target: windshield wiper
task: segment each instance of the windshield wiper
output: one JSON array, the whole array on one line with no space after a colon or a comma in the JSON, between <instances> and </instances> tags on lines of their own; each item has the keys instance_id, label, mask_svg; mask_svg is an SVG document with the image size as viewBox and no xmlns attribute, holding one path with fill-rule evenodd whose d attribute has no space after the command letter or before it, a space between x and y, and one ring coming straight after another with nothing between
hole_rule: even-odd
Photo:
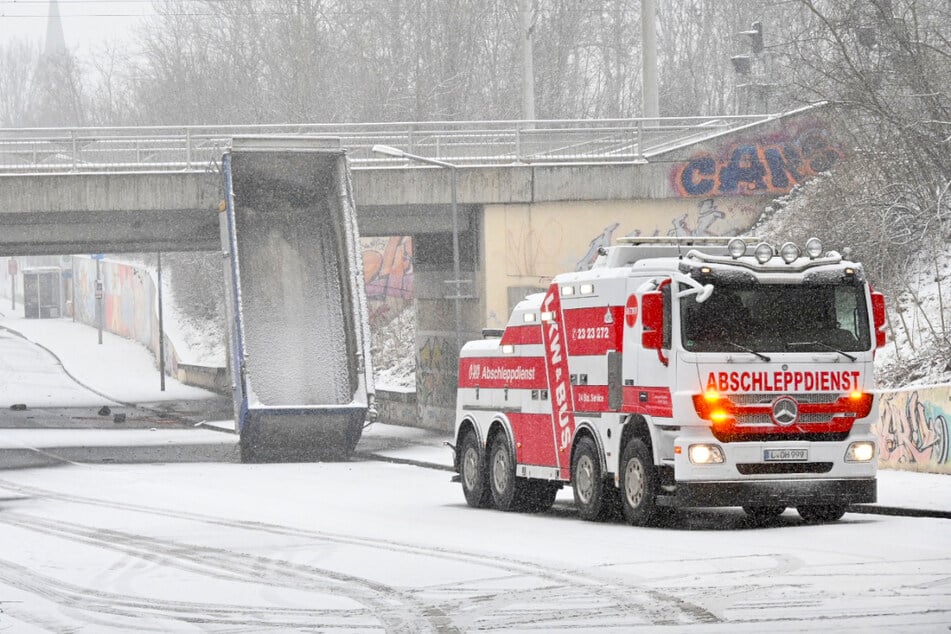
<instances>
[{"instance_id":1,"label":"windshield wiper","mask_svg":"<svg viewBox=\"0 0 951 634\"><path fill-rule=\"evenodd\" d=\"M803 342L788 342L787 346L808 346L813 345L841 354L853 362L857 361L857 357L832 346L819 341L805 341Z\"/></svg>"},{"instance_id":2,"label":"windshield wiper","mask_svg":"<svg viewBox=\"0 0 951 634\"><path fill-rule=\"evenodd\" d=\"M736 343L732 341L727 341L727 343L742 351L753 354L765 361L769 363L772 359L768 356L752 349L743 346Z\"/></svg>"}]
</instances>

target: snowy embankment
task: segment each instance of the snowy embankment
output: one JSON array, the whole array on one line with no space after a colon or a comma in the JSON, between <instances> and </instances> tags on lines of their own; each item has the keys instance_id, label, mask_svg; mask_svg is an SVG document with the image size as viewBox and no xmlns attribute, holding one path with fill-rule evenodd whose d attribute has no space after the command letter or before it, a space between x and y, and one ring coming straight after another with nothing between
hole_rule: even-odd
<instances>
[{"instance_id":1,"label":"snowy embankment","mask_svg":"<svg viewBox=\"0 0 951 634\"><path fill-rule=\"evenodd\" d=\"M895 298L888 298L888 344L876 354L876 369L880 385L896 388L951 383L951 244L948 249L936 257L923 254L918 256L906 281L905 287Z\"/></svg>"}]
</instances>

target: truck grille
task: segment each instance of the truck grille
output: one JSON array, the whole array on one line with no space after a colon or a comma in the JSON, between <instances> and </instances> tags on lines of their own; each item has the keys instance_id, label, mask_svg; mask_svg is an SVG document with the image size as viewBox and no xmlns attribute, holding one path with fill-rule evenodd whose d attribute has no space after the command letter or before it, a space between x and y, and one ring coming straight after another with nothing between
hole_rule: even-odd
<instances>
[{"instance_id":1,"label":"truck grille","mask_svg":"<svg viewBox=\"0 0 951 634\"><path fill-rule=\"evenodd\" d=\"M735 416L737 426L766 426L773 425L770 414L744 414L740 413ZM797 424L824 423L829 421L833 414L826 413L804 413L799 416Z\"/></svg>"},{"instance_id":2,"label":"truck grille","mask_svg":"<svg viewBox=\"0 0 951 634\"><path fill-rule=\"evenodd\" d=\"M784 395L775 393L752 393L748 394L730 394L726 395L730 401L737 405L744 406L758 405L767 406L771 404L776 398ZM791 397L801 404L831 404L835 402L844 395L840 393L796 393L785 395Z\"/></svg>"}]
</instances>

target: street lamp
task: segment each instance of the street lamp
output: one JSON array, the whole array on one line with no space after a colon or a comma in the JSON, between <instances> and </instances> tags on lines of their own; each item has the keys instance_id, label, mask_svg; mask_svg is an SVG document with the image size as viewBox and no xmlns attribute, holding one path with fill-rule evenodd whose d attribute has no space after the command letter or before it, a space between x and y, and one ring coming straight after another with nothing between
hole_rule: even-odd
<instances>
[{"instance_id":1,"label":"street lamp","mask_svg":"<svg viewBox=\"0 0 951 634\"><path fill-rule=\"evenodd\" d=\"M387 145L375 145L371 147L372 152L434 165L448 169L450 173L450 182L453 254L453 272L454 278L451 283L455 289L453 296L455 316L455 333L457 354L461 351L462 343L461 293L460 288L461 282L459 244L457 191L457 166L452 163L432 158L415 155Z\"/></svg>"}]
</instances>

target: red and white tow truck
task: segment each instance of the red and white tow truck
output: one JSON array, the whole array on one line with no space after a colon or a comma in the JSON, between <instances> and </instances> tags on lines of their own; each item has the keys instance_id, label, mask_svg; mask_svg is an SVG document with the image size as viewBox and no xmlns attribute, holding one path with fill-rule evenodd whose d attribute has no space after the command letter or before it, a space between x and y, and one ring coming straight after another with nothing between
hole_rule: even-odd
<instances>
[{"instance_id":1,"label":"red and white tow truck","mask_svg":"<svg viewBox=\"0 0 951 634\"><path fill-rule=\"evenodd\" d=\"M530 295L516 306L503 332L466 344L461 351L455 431L455 466L467 501L471 506L533 511L550 508L560 487L570 483L582 519L598 520L619 509L631 525L650 525L670 507L741 506L757 521L771 518L794 506L807 522L837 521L850 504L875 502L877 444L870 428L877 414L872 357L885 340L884 296L872 290L860 265L824 248L814 237L803 248L786 242L780 248L749 238L623 238L618 245L602 249L591 270L556 275L546 292Z\"/></svg>"}]
</instances>

